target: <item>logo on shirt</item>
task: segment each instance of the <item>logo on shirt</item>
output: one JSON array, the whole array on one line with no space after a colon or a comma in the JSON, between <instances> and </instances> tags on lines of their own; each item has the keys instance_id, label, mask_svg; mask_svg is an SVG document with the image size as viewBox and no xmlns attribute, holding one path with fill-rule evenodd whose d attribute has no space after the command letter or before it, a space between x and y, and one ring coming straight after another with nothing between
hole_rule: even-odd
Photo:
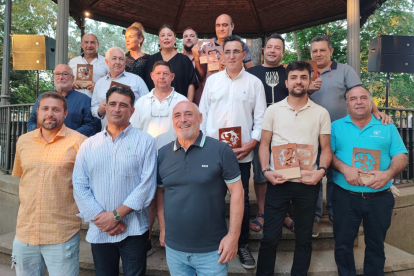
<instances>
[{"instance_id":1,"label":"logo on shirt","mask_svg":"<svg viewBox=\"0 0 414 276\"><path fill-rule=\"evenodd\" d=\"M209 166L207 165L202 165L203 168L207 168Z\"/></svg>"},{"instance_id":2,"label":"logo on shirt","mask_svg":"<svg viewBox=\"0 0 414 276\"><path fill-rule=\"evenodd\" d=\"M370 135L370 137L383 138L385 137L381 136L380 135L381 131L378 130L374 130L373 133L373 135Z\"/></svg>"}]
</instances>

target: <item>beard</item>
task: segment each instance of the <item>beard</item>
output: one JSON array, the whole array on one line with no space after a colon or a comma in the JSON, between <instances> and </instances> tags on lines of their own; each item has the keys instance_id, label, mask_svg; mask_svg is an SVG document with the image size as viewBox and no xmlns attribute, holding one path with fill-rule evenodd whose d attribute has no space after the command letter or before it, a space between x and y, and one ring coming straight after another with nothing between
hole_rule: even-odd
<instances>
[{"instance_id":1,"label":"beard","mask_svg":"<svg viewBox=\"0 0 414 276\"><path fill-rule=\"evenodd\" d=\"M187 46L187 44L184 44L184 47L185 51L190 52L191 52L192 47L196 44L191 44L191 46Z\"/></svg>"},{"instance_id":2,"label":"beard","mask_svg":"<svg viewBox=\"0 0 414 276\"><path fill-rule=\"evenodd\" d=\"M54 117L46 117L46 119L45 117L41 123L38 123L42 126L41 127L47 130L51 130L62 127L63 121L60 121ZM54 121L46 123L45 121L48 119L54 119Z\"/></svg>"},{"instance_id":3,"label":"beard","mask_svg":"<svg viewBox=\"0 0 414 276\"><path fill-rule=\"evenodd\" d=\"M303 87L304 88L300 91L296 91L293 89L289 91L289 95L294 97L298 97L298 98L302 97L302 96L307 94L307 90Z\"/></svg>"},{"instance_id":4,"label":"beard","mask_svg":"<svg viewBox=\"0 0 414 276\"><path fill-rule=\"evenodd\" d=\"M56 91L64 91L66 92L71 90L72 88L72 83L70 82L66 82L68 83L62 83L56 84L55 82L55 87Z\"/></svg>"}]
</instances>

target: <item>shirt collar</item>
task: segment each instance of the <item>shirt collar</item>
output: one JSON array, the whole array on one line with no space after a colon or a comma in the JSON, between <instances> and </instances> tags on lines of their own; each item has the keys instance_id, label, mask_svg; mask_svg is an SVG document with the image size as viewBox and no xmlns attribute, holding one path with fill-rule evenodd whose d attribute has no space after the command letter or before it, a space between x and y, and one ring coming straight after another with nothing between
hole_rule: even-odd
<instances>
[{"instance_id":1,"label":"shirt collar","mask_svg":"<svg viewBox=\"0 0 414 276\"><path fill-rule=\"evenodd\" d=\"M86 62L86 59L84 57L84 53L81 53L82 60L83 59L85 59ZM97 52L96 57L92 62L96 59L100 58L99 57L99 55Z\"/></svg>"},{"instance_id":2,"label":"shirt collar","mask_svg":"<svg viewBox=\"0 0 414 276\"><path fill-rule=\"evenodd\" d=\"M243 65L242 69L237 76L233 79L231 79L229 75L228 74L226 69L222 71L226 72L225 73L225 74L230 80L235 80L242 77L244 72L245 72L244 66Z\"/></svg>"},{"instance_id":3,"label":"shirt collar","mask_svg":"<svg viewBox=\"0 0 414 276\"><path fill-rule=\"evenodd\" d=\"M308 97L308 101L307 102L300 110L303 110L309 107L315 107L316 104ZM279 106L283 106L287 107L291 109L295 109L293 108L289 105L289 104L287 100L289 96L287 97L283 100L279 102Z\"/></svg>"},{"instance_id":4,"label":"shirt collar","mask_svg":"<svg viewBox=\"0 0 414 276\"><path fill-rule=\"evenodd\" d=\"M61 128L56 135L49 143L52 143L61 138L66 136L67 128L64 123ZM43 143L47 143L44 139L41 133L41 131L42 127L38 128L33 131L33 138L45 142Z\"/></svg>"},{"instance_id":5,"label":"shirt collar","mask_svg":"<svg viewBox=\"0 0 414 276\"><path fill-rule=\"evenodd\" d=\"M78 91L75 91L77 90L72 89L66 93L65 98L66 98L71 94ZM60 93L55 90L54 91L58 93Z\"/></svg>"},{"instance_id":6,"label":"shirt collar","mask_svg":"<svg viewBox=\"0 0 414 276\"><path fill-rule=\"evenodd\" d=\"M118 136L119 138L122 134L124 136L128 134L128 133L132 128L132 126L130 122L128 126L128 127L121 132ZM103 130L105 136L108 137L112 138L112 137L108 132L108 125L104 128L104 132Z\"/></svg>"},{"instance_id":7,"label":"shirt collar","mask_svg":"<svg viewBox=\"0 0 414 276\"><path fill-rule=\"evenodd\" d=\"M200 132L196 140L190 147L195 146L199 146L197 147L203 148L203 145L204 147L206 137L200 129L199 133ZM176 151L182 148L186 151L188 150L187 148L187 150L181 146L182 145L178 142L178 138L177 138L174 143L173 146L173 150Z\"/></svg>"},{"instance_id":8,"label":"shirt collar","mask_svg":"<svg viewBox=\"0 0 414 276\"><path fill-rule=\"evenodd\" d=\"M181 53L182 54L188 57L189 57L185 51L184 49ZM191 60L192 61L194 61L194 55Z\"/></svg>"},{"instance_id":9,"label":"shirt collar","mask_svg":"<svg viewBox=\"0 0 414 276\"><path fill-rule=\"evenodd\" d=\"M174 88L175 87L172 87L172 91L171 92L165 99L168 99L172 97L173 95L173 98L177 98L177 93L173 93L176 92ZM156 88L153 88L147 95L146 93L147 98L151 98L155 97L154 94L154 89Z\"/></svg>"},{"instance_id":10,"label":"shirt collar","mask_svg":"<svg viewBox=\"0 0 414 276\"><path fill-rule=\"evenodd\" d=\"M106 78L107 79L113 79L115 80L120 78L126 76L126 71L124 70L120 75L115 78L113 78L110 76L110 72L107 73Z\"/></svg>"}]
</instances>

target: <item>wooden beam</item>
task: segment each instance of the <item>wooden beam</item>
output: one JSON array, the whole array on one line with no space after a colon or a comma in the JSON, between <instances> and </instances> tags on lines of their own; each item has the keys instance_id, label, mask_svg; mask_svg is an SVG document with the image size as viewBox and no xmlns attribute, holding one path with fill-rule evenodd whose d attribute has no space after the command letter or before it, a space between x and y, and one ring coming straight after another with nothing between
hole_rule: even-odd
<instances>
[{"instance_id":1,"label":"wooden beam","mask_svg":"<svg viewBox=\"0 0 414 276\"><path fill-rule=\"evenodd\" d=\"M347 4L348 3L344 0L338 0L341 2L346 6Z\"/></svg>"},{"instance_id":2,"label":"wooden beam","mask_svg":"<svg viewBox=\"0 0 414 276\"><path fill-rule=\"evenodd\" d=\"M181 2L179 10L177 15L176 18L173 28L177 31L177 29L179 22L181 18L182 13L186 3L186 0L181 0Z\"/></svg>"},{"instance_id":3,"label":"wooden beam","mask_svg":"<svg viewBox=\"0 0 414 276\"><path fill-rule=\"evenodd\" d=\"M91 9L95 7L96 5L97 7L97 3L98 4L103 0L96 0L87 8Z\"/></svg>"},{"instance_id":4,"label":"wooden beam","mask_svg":"<svg viewBox=\"0 0 414 276\"><path fill-rule=\"evenodd\" d=\"M264 32L264 29L261 21L258 15L256 7L254 4L253 0L249 0L250 5L256 20L260 28L261 32Z\"/></svg>"}]
</instances>

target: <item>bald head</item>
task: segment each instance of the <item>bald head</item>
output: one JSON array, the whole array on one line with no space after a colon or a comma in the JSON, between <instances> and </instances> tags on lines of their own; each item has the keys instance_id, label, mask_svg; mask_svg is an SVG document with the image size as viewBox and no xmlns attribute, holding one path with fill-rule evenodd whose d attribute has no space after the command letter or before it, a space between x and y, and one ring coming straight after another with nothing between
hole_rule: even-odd
<instances>
[{"instance_id":1,"label":"bald head","mask_svg":"<svg viewBox=\"0 0 414 276\"><path fill-rule=\"evenodd\" d=\"M346 95L346 101L348 112L350 115L351 119L365 119L371 117L372 105L372 98L370 92L362 86L358 86L349 90Z\"/></svg>"},{"instance_id":2,"label":"bald head","mask_svg":"<svg viewBox=\"0 0 414 276\"><path fill-rule=\"evenodd\" d=\"M174 108L172 114L173 126L179 140L193 140L197 138L199 134L200 126L202 119L202 115L199 111L198 107L194 103L187 101L182 101L177 104Z\"/></svg>"},{"instance_id":3,"label":"bald head","mask_svg":"<svg viewBox=\"0 0 414 276\"><path fill-rule=\"evenodd\" d=\"M218 16L215 23L216 35L218 40L222 43L224 39L231 35L234 28L234 24L232 19L230 15L225 14L221 14L223 15Z\"/></svg>"},{"instance_id":4,"label":"bald head","mask_svg":"<svg viewBox=\"0 0 414 276\"><path fill-rule=\"evenodd\" d=\"M97 51L99 47L99 43L97 38L94 34L88 33L82 37L81 46L81 47L83 50L85 58L95 58L97 55Z\"/></svg>"},{"instance_id":5,"label":"bald head","mask_svg":"<svg viewBox=\"0 0 414 276\"><path fill-rule=\"evenodd\" d=\"M74 81L74 78L72 70L68 65L64 64L60 64L55 67L54 74L54 83L56 91L62 94L62 95L66 95L66 93L72 89L72 85Z\"/></svg>"}]
</instances>

